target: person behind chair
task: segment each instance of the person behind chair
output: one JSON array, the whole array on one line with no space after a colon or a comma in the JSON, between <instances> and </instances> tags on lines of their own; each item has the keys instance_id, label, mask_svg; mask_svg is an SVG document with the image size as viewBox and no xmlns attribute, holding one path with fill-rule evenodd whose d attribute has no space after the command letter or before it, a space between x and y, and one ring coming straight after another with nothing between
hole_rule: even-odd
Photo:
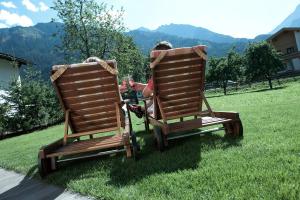
<instances>
[{"instance_id":1,"label":"person behind chair","mask_svg":"<svg viewBox=\"0 0 300 200\"><path fill-rule=\"evenodd\" d=\"M154 88L153 87L153 81L152 77L148 80L147 84L140 83L138 82L134 82L134 80L129 80L129 84L132 89L136 91L141 91L143 95L145 98L152 97ZM168 50L173 48L171 43L170 43L166 41L162 41L158 43L157 43L153 49L151 50ZM130 111L134 112L137 116L137 117L141 118L143 116L144 112L144 108L140 106L136 105L132 105L130 108ZM153 113L154 109L153 99L152 99L148 101L147 102L147 111L149 114Z\"/></svg>"}]
</instances>

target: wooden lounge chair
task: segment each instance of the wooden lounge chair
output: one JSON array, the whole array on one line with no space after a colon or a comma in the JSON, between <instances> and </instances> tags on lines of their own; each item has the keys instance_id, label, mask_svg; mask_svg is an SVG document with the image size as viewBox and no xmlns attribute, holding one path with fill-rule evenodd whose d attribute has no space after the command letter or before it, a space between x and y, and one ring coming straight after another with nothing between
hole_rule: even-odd
<instances>
[{"instance_id":1,"label":"wooden lounge chair","mask_svg":"<svg viewBox=\"0 0 300 200\"><path fill-rule=\"evenodd\" d=\"M68 65L53 66L51 80L56 91L65 115L65 120L64 137L57 141L41 148L38 155L39 167L39 171L42 177L57 168L57 162L70 160L70 156L74 159L114 153L118 152L125 151L127 157L137 156L138 147L135 136L132 130L130 112L126 118L125 113L121 108L123 102L121 100L117 80L117 70L115 61L103 61ZM70 128L72 133L68 133Z\"/></svg>"},{"instance_id":2,"label":"wooden lounge chair","mask_svg":"<svg viewBox=\"0 0 300 200\"><path fill-rule=\"evenodd\" d=\"M146 130L149 131L149 124L154 125L154 134L157 146L161 151L168 145L168 140L189 136L202 133L224 130L227 136L238 137L243 135L243 130L241 121L237 112L216 112L212 110L204 95L204 86L206 57L205 46L197 46L189 48L181 48L166 50L156 50L151 52L151 65L154 88L153 98L154 104L154 113L148 113L146 108L145 120ZM203 127L221 124L222 127L203 130ZM182 133L184 132L200 128L202 129L196 132ZM204 110L203 101L207 109ZM146 101L144 101L146 106Z\"/></svg>"}]
</instances>

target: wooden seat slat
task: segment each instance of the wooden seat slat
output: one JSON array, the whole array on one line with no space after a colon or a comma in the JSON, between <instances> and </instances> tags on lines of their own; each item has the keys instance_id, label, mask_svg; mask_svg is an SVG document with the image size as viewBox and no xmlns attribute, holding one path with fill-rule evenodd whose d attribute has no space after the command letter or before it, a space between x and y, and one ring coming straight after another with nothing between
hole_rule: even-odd
<instances>
[{"instance_id":1,"label":"wooden seat slat","mask_svg":"<svg viewBox=\"0 0 300 200\"><path fill-rule=\"evenodd\" d=\"M62 79L70 77L79 77L83 75L86 75L96 73L105 73L103 74L108 75L106 70L102 68L97 68L99 69L93 69L87 70L89 69L82 70L82 72L70 72L70 69L68 69L59 77Z\"/></svg>"},{"instance_id":2,"label":"wooden seat slat","mask_svg":"<svg viewBox=\"0 0 300 200\"><path fill-rule=\"evenodd\" d=\"M100 102L96 101L94 102L83 103L77 104L69 104L68 107L74 111L79 110L88 109L92 109L96 108L98 109L102 108L104 112L105 111L108 111L115 110L115 106L111 104L111 100L110 103L108 100L107 102L101 101Z\"/></svg>"},{"instance_id":3,"label":"wooden seat slat","mask_svg":"<svg viewBox=\"0 0 300 200\"><path fill-rule=\"evenodd\" d=\"M201 98L197 96L198 97L187 97L179 99L170 100L163 102L162 101L162 106L164 107L175 106L188 103L193 103L198 102L196 103L200 102Z\"/></svg>"},{"instance_id":4,"label":"wooden seat slat","mask_svg":"<svg viewBox=\"0 0 300 200\"><path fill-rule=\"evenodd\" d=\"M80 96L72 98L64 99L67 104L74 104L79 103L90 102L95 101L100 99L104 101L109 99L115 101L110 101L112 102L116 102L120 101L118 98L118 93L114 91L114 92L98 94L87 95L85 96Z\"/></svg>"},{"instance_id":5,"label":"wooden seat slat","mask_svg":"<svg viewBox=\"0 0 300 200\"><path fill-rule=\"evenodd\" d=\"M201 68L203 67L203 63L201 59L199 58L190 58L192 59L180 60L176 60L168 62L162 63L157 64L155 71L157 73L168 71L172 71L177 70L183 68L188 68L192 66L199 66Z\"/></svg>"},{"instance_id":6,"label":"wooden seat slat","mask_svg":"<svg viewBox=\"0 0 300 200\"><path fill-rule=\"evenodd\" d=\"M186 59L199 58L199 55L194 52L190 53L183 54L173 55L167 55L161 60L160 64L163 63L172 61L177 60L182 60ZM151 58L151 62L153 62L155 59L156 58Z\"/></svg>"},{"instance_id":7,"label":"wooden seat slat","mask_svg":"<svg viewBox=\"0 0 300 200\"><path fill-rule=\"evenodd\" d=\"M197 97L200 99L201 93L200 95L200 90L198 90L189 92L178 93L167 95L159 96L161 101L162 102L166 102L168 101L180 99L188 97L190 98Z\"/></svg>"},{"instance_id":8,"label":"wooden seat slat","mask_svg":"<svg viewBox=\"0 0 300 200\"><path fill-rule=\"evenodd\" d=\"M192 108L176 109L174 112L174 110L169 112L165 112L165 115L167 119L171 119L169 118L182 115L185 115L191 113L199 112L199 108L197 107L190 107Z\"/></svg>"},{"instance_id":9,"label":"wooden seat slat","mask_svg":"<svg viewBox=\"0 0 300 200\"><path fill-rule=\"evenodd\" d=\"M63 76L59 77L57 81L59 84L70 83L74 82L79 81L79 80L83 82L83 81L87 81L95 79L99 80L107 78L114 77L114 75L113 75L107 71L103 72L100 72L84 74L78 74L71 76Z\"/></svg>"},{"instance_id":10,"label":"wooden seat slat","mask_svg":"<svg viewBox=\"0 0 300 200\"><path fill-rule=\"evenodd\" d=\"M80 81L72 82L64 84L57 84L60 90L60 91L69 90L73 90L85 88L90 87L96 87L100 85L105 85L113 83L113 82L115 79L115 77L106 77L108 78L98 80Z\"/></svg>"},{"instance_id":11,"label":"wooden seat slat","mask_svg":"<svg viewBox=\"0 0 300 200\"><path fill-rule=\"evenodd\" d=\"M163 68L162 69L164 70L157 70L154 77L159 78L167 76L176 75L183 73L189 73L201 71L201 69L200 71L201 65L197 64L198 65L188 65L183 67L175 68L171 68L167 70Z\"/></svg>"},{"instance_id":12,"label":"wooden seat slat","mask_svg":"<svg viewBox=\"0 0 300 200\"><path fill-rule=\"evenodd\" d=\"M163 108L164 112L168 113L169 112L176 110L185 109L196 107L198 107L199 109L200 103L201 102L191 102L193 103L181 104L183 103L173 106L166 107L166 106Z\"/></svg>"},{"instance_id":13,"label":"wooden seat slat","mask_svg":"<svg viewBox=\"0 0 300 200\"><path fill-rule=\"evenodd\" d=\"M198 78L192 78L180 81L173 82L169 82L157 84L157 92L159 92L161 90L165 90L181 87L187 85L199 84L201 81L201 77L196 77Z\"/></svg>"},{"instance_id":14,"label":"wooden seat slat","mask_svg":"<svg viewBox=\"0 0 300 200\"><path fill-rule=\"evenodd\" d=\"M71 120L85 120L87 121L100 119L110 117L115 117L116 115L115 110L113 111L100 113L96 114L88 115L72 115L71 113Z\"/></svg>"},{"instance_id":15,"label":"wooden seat slat","mask_svg":"<svg viewBox=\"0 0 300 200\"><path fill-rule=\"evenodd\" d=\"M167 119L168 120L178 119L184 117L196 116L200 114L201 113L197 110L194 112L187 112L189 111L179 113L177 114L171 115L173 116L168 116Z\"/></svg>"},{"instance_id":16,"label":"wooden seat slat","mask_svg":"<svg viewBox=\"0 0 300 200\"><path fill-rule=\"evenodd\" d=\"M68 68L63 74L62 76L67 76L79 73L84 73L94 71L108 72L100 65L93 65L91 66L85 66L72 68ZM108 62L109 66L114 68L114 64L112 62Z\"/></svg>"},{"instance_id":17,"label":"wooden seat slat","mask_svg":"<svg viewBox=\"0 0 300 200\"><path fill-rule=\"evenodd\" d=\"M197 128L199 128L214 125L226 123L227 123L233 120L229 119L213 117L202 117L204 118L200 118L186 121L182 122L176 122L168 125L170 132L177 132L189 130Z\"/></svg>"},{"instance_id":18,"label":"wooden seat slat","mask_svg":"<svg viewBox=\"0 0 300 200\"><path fill-rule=\"evenodd\" d=\"M85 127L87 126L82 126L74 124L75 128L76 128L77 132L89 131L101 129L108 129L112 128L117 127L117 123L111 123L107 124L104 124L92 126Z\"/></svg>"},{"instance_id":19,"label":"wooden seat slat","mask_svg":"<svg viewBox=\"0 0 300 200\"><path fill-rule=\"evenodd\" d=\"M106 92L115 91L116 88L115 85L112 84L110 85L98 87L93 87L82 89L77 89L66 91L61 91L62 95L64 98L75 97L77 96L90 94L101 93Z\"/></svg>"},{"instance_id":20,"label":"wooden seat slat","mask_svg":"<svg viewBox=\"0 0 300 200\"><path fill-rule=\"evenodd\" d=\"M68 136L72 137L76 137L75 138L81 135L84 136L90 135L97 134L101 133L114 131L118 129L118 127L109 127L111 128L97 129L84 131L78 132L73 133Z\"/></svg>"},{"instance_id":21,"label":"wooden seat slat","mask_svg":"<svg viewBox=\"0 0 300 200\"><path fill-rule=\"evenodd\" d=\"M158 95L161 96L175 94L185 92L189 92L197 90L200 90L201 89L199 84L192 84L188 85L183 85L182 87L172 88L166 90L162 90L158 91Z\"/></svg>"},{"instance_id":22,"label":"wooden seat slat","mask_svg":"<svg viewBox=\"0 0 300 200\"><path fill-rule=\"evenodd\" d=\"M202 71L198 71L198 72L189 73L179 74L175 76L170 76L158 78L157 77L156 81L158 85L161 84L167 83L170 84L175 84L181 81L189 80L191 79L200 78L202 73L200 72Z\"/></svg>"},{"instance_id":23,"label":"wooden seat slat","mask_svg":"<svg viewBox=\"0 0 300 200\"><path fill-rule=\"evenodd\" d=\"M75 122L77 125L77 127L82 126L90 126L102 124L106 124L113 123L117 121L117 119L114 115L114 117L104 118L100 118L93 120L84 120L79 118L77 119L72 119L74 124Z\"/></svg>"},{"instance_id":24,"label":"wooden seat slat","mask_svg":"<svg viewBox=\"0 0 300 200\"><path fill-rule=\"evenodd\" d=\"M61 151L70 150L80 149L81 148L85 148L89 146L94 146L100 143L105 145L106 144L114 143L122 141L122 137L118 136L120 135L115 135L113 136L104 136L99 138L101 138L100 140L97 138L91 140L84 140L77 142L76 143L75 141L76 145L67 145L61 149ZM106 139L101 139L104 137Z\"/></svg>"},{"instance_id":25,"label":"wooden seat slat","mask_svg":"<svg viewBox=\"0 0 300 200\"><path fill-rule=\"evenodd\" d=\"M53 157L70 155L74 154L79 153L89 152L95 150L100 150L106 148L122 146L124 142L122 136L118 135L113 135L115 136L108 136L99 138L91 139L91 140L75 142L68 144L65 146L52 153L47 155L47 157Z\"/></svg>"},{"instance_id":26,"label":"wooden seat slat","mask_svg":"<svg viewBox=\"0 0 300 200\"><path fill-rule=\"evenodd\" d=\"M116 111L114 110L105 111L105 109L101 108L93 108L93 109L77 110L73 110L72 112L74 117L78 116L89 115L102 115L102 117L108 116L112 115L112 113L116 114Z\"/></svg>"}]
</instances>

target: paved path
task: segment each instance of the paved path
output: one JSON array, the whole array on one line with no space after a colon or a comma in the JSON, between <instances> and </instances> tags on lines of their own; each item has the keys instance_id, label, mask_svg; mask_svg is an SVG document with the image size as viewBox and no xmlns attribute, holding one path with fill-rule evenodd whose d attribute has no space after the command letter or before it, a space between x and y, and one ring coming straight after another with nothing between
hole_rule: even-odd
<instances>
[{"instance_id":1,"label":"paved path","mask_svg":"<svg viewBox=\"0 0 300 200\"><path fill-rule=\"evenodd\" d=\"M74 199L79 200L90 200L91 198L81 196L81 195L69 192L62 188L48 184L38 180L28 178L23 175L13 172L4 170L0 168L0 200L34 200L51 200L56 199L61 200L65 199L70 200Z\"/></svg>"}]
</instances>

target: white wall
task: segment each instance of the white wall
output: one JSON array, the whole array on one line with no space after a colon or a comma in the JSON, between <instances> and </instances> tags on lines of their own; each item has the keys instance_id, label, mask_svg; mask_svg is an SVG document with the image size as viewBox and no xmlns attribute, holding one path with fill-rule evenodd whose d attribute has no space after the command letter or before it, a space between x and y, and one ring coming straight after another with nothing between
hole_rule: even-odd
<instances>
[{"instance_id":1,"label":"white wall","mask_svg":"<svg viewBox=\"0 0 300 200\"><path fill-rule=\"evenodd\" d=\"M300 50L300 32L294 31L296 32L294 32L297 45L297 48L299 52Z\"/></svg>"},{"instance_id":2,"label":"white wall","mask_svg":"<svg viewBox=\"0 0 300 200\"><path fill-rule=\"evenodd\" d=\"M11 80L18 79L20 82L20 78L19 69L17 66L13 66L13 63L11 61L3 60L5 59L0 59L0 89L7 88L7 87Z\"/></svg>"},{"instance_id":3,"label":"white wall","mask_svg":"<svg viewBox=\"0 0 300 200\"><path fill-rule=\"evenodd\" d=\"M298 58L294 58L296 59L292 59L293 64L294 68L294 70L300 70L300 59Z\"/></svg>"}]
</instances>

